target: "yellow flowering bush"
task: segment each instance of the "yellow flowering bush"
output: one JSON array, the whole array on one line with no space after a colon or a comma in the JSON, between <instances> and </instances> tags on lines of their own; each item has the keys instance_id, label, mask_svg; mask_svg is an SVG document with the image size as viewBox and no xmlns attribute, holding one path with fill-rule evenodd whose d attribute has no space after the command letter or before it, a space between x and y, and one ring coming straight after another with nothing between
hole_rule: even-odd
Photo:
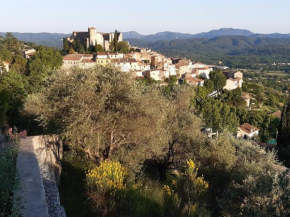
<instances>
[{"instance_id":1,"label":"yellow flowering bush","mask_svg":"<svg viewBox=\"0 0 290 217\"><path fill-rule=\"evenodd\" d=\"M209 185L208 182L204 181L204 180L203 176L199 177L197 175L198 169L193 161L191 159L186 161L187 165L187 169L186 173L196 187L197 188L201 190L206 189L210 186Z\"/></svg>"},{"instance_id":2,"label":"yellow flowering bush","mask_svg":"<svg viewBox=\"0 0 290 217\"><path fill-rule=\"evenodd\" d=\"M100 193L105 193L110 191L121 190L125 189L126 188L126 184L124 183L125 179L125 178L128 174L128 173L125 167L124 167L118 162L105 161L99 166L88 172L87 175L88 184L91 189Z\"/></svg>"},{"instance_id":3,"label":"yellow flowering bush","mask_svg":"<svg viewBox=\"0 0 290 217\"><path fill-rule=\"evenodd\" d=\"M191 159L186 161L186 165L184 173L180 173L180 175L173 179L170 185L164 185L163 189L164 201L164 214L167 216L175 216L177 215L182 216L199 216L200 213L204 213L206 211L205 206L203 203L207 190L209 186L208 182L205 181L203 176L198 176L198 169L193 161Z\"/></svg>"}]
</instances>

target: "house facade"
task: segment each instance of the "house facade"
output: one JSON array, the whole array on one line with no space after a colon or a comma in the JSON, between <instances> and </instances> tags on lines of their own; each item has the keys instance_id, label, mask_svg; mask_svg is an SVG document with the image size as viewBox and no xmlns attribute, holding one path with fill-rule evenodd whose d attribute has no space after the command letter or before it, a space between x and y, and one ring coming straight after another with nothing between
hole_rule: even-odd
<instances>
[{"instance_id":1,"label":"house facade","mask_svg":"<svg viewBox=\"0 0 290 217\"><path fill-rule=\"evenodd\" d=\"M88 68L93 67L96 65L96 61L94 59L94 55L92 54L69 54L63 57L63 63L62 68L65 69L73 67Z\"/></svg>"},{"instance_id":2,"label":"house facade","mask_svg":"<svg viewBox=\"0 0 290 217\"><path fill-rule=\"evenodd\" d=\"M240 126L239 126L237 134L237 138L246 139L251 139L259 135L259 129L256 127L247 123L244 124Z\"/></svg>"},{"instance_id":3,"label":"house facade","mask_svg":"<svg viewBox=\"0 0 290 217\"><path fill-rule=\"evenodd\" d=\"M242 88L242 86L243 80L239 78L231 78L226 80L226 84L223 89L230 90L228 91L233 90L238 88Z\"/></svg>"}]
</instances>

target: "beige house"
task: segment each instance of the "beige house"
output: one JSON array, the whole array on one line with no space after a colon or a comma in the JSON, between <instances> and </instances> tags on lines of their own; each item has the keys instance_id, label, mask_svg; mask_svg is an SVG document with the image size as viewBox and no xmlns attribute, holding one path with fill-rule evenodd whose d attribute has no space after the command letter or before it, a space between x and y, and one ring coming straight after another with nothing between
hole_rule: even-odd
<instances>
[{"instance_id":1,"label":"beige house","mask_svg":"<svg viewBox=\"0 0 290 217\"><path fill-rule=\"evenodd\" d=\"M247 108L250 108L250 102L251 98L249 94L244 92L242 93L242 97L246 102Z\"/></svg>"},{"instance_id":2,"label":"beige house","mask_svg":"<svg viewBox=\"0 0 290 217\"><path fill-rule=\"evenodd\" d=\"M239 126L237 134L237 138L247 139L251 139L257 136L258 136L259 132L259 129L256 127L247 123L244 124L240 126Z\"/></svg>"},{"instance_id":3,"label":"beige house","mask_svg":"<svg viewBox=\"0 0 290 217\"><path fill-rule=\"evenodd\" d=\"M207 67L199 68L193 68L192 73L192 74L196 74L196 75L200 76L205 79L209 79L209 75L212 70L213 72L213 69L206 66Z\"/></svg>"},{"instance_id":4,"label":"beige house","mask_svg":"<svg viewBox=\"0 0 290 217\"><path fill-rule=\"evenodd\" d=\"M207 68L209 67L205 64L198 62L193 64L192 65L193 69L198 68Z\"/></svg>"},{"instance_id":5,"label":"beige house","mask_svg":"<svg viewBox=\"0 0 290 217\"><path fill-rule=\"evenodd\" d=\"M242 88L242 86L243 80L240 78L231 78L226 80L226 84L223 89L230 90L228 91L233 90L238 88Z\"/></svg>"},{"instance_id":6,"label":"beige house","mask_svg":"<svg viewBox=\"0 0 290 217\"><path fill-rule=\"evenodd\" d=\"M106 66L110 64L111 63L111 59L109 58L102 58L98 59L97 57L96 61L97 65Z\"/></svg>"},{"instance_id":7,"label":"beige house","mask_svg":"<svg viewBox=\"0 0 290 217\"><path fill-rule=\"evenodd\" d=\"M194 86L201 86L201 88L204 84L204 80L194 77L193 78L190 74L186 76L184 76L186 77L182 79L185 80L189 85Z\"/></svg>"},{"instance_id":8,"label":"beige house","mask_svg":"<svg viewBox=\"0 0 290 217\"><path fill-rule=\"evenodd\" d=\"M69 54L63 57L63 63L62 68L66 69L72 67L88 68L93 67L96 65L96 61L94 59L94 55L92 54Z\"/></svg>"},{"instance_id":9,"label":"beige house","mask_svg":"<svg viewBox=\"0 0 290 217\"><path fill-rule=\"evenodd\" d=\"M240 71L226 71L222 73L228 78L226 79L235 78L239 78L243 79L243 73Z\"/></svg>"},{"instance_id":10,"label":"beige house","mask_svg":"<svg viewBox=\"0 0 290 217\"><path fill-rule=\"evenodd\" d=\"M3 71L4 71L8 72L9 70L9 63L5 61L1 61L3 62L0 62L1 63L3 64L0 64L0 73L1 75Z\"/></svg>"},{"instance_id":11,"label":"beige house","mask_svg":"<svg viewBox=\"0 0 290 217\"><path fill-rule=\"evenodd\" d=\"M181 59L183 60L179 60L178 63L175 64L177 71L178 69L178 74L181 75L188 73L190 73L192 70L192 63L191 61L186 59Z\"/></svg>"},{"instance_id":12,"label":"beige house","mask_svg":"<svg viewBox=\"0 0 290 217\"><path fill-rule=\"evenodd\" d=\"M143 73L143 74L145 78L149 78L149 77L154 80L157 81L163 81L165 76L164 73L164 71L162 70L149 70L144 72Z\"/></svg>"},{"instance_id":13,"label":"beige house","mask_svg":"<svg viewBox=\"0 0 290 217\"><path fill-rule=\"evenodd\" d=\"M34 55L35 55L37 51L34 49L27 49L23 51L23 54L26 59L28 59Z\"/></svg>"}]
</instances>

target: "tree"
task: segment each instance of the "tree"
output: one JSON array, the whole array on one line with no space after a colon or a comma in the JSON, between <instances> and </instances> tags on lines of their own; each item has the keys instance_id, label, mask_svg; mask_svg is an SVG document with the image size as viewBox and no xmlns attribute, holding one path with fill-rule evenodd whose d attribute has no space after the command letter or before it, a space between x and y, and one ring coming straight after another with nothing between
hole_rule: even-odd
<instances>
[{"instance_id":1,"label":"tree","mask_svg":"<svg viewBox=\"0 0 290 217\"><path fill-rule=\"evenodd\" d=\"M59 51L51 48L40 46L36 48L37 52L33 57L29 59L27 72L26 73L29 84L30 85L26 88L28 89L30 93L35 92L41 88L42 83L47 76L55 69L59 69L62 64L62 57Z\"/></svg>"},{"instance_id":2,"label":"tree","mask_svg":"<svg viewBox=\"0 0 290 217\"><path fill-rule=\"evenodd\" d=\"M27 61L23 56L19 55L15 55L13 58L12 68L17 71L21 73L24 73L26 70Z\"/></svg>"},{"instance_id":3,"label":"tree","mask_svg":"<svg viewBox=\"0 0 290 217\"><path fill-rule=\"evenodd\" d=\"M55 123L57 127L63 131L63 135L74 147L83 149L91 160L98 164L106 160L112 160L118 150L125 146L131 149L137 145L143 144L151 138L156 138L157 129L159 129L160 121L164 116L160 112L163 108L158 91L155 89L144 91L144 86L137 85L128 75L119 72L112 68L105 68L97 67L97 68L85 70L76 69L69 72L58 72L50 78L46 84L46 88L39 93L30 97L26 104L26 109L29 113L40 115L40 119L44 126L48 126L51 121ZM124 159L124 154L117 157Z\"/></svg>"},{"instance_id":4,"label":"tree","mask_svg":"<svg viewBox=\"0 0 290 217\"><path fill-rule=\"evenodd\" d=\"M290 102L288 102L288 103L284 105L281 116L281 119L279 124L278 131L277 143L278 147L284 147L284 148L290 145L289 140L290 142Z\"/></svg>"},{"instance_id":5,"label":"tree","mask_svg":"<svg viewBox=\"0 0 290 217\"><path fill-rule=\"evenodd\" d=\"M220 92L226 84L226 78L222 72L221 70L215 70L211 72L210 73L210 81L211 79L213 83L215 88L218 92Z\"/></svg>"},{"instance_id":6,"label":"tree","mask_svg":"<svg viewBox=\"0 0 290 217\"><path fill-rule=\"evenodd\" d=\"M4 43L6 47L10 52L14 52L16 54L20 54L21 52L21 48L22 48L21 44L18 40L18 39L14 37L12 33L7 33L6 36Z\"/></svg>"},{"instance_id":7,"label":"tree","mask_svg":"<svg viewBox=\"0 0 290 217\"><path fill-rule=\"evenodd\" d=\"M114 37L114 51L117 52L118 46L117 48L118 44L118 34L117 30L115 30Z\"/></svg>"},{"instance_id":8,"label":"tree","mask_svg":"<svg viewBox=\"0 0 290 217\"><path fill-rule=\"evenodd\" d=\"M75 52L73 48L71 47L69 50L69 54L74 54Z\"/></svg>"},{"instance_id":9,"label":"tree","mask_svg":"<svg viewBox=\"0 0 290 217\"><path fill-rule=\"evenodd\" d=\"M70 48L69 41L66 39L62 39L64 40L63 43L63 50L67 53L69 53Z\"/></svg>"},{"instance_id":10,"label":"tree","mask_svg":"<svg viewBox=\"0 0 290 217\"><path fill-rule=\"evenodd\" d=\"M11 125L17 126L19 122L19 112L23 105L23 102L27 94L27 92L25 88L25 81L21 75L17 72L13 70L10 70L9 73L3 73L0 77L0 123L1 129L6 122L8 120Z\"/></svg>"},{"instance_id":11,"label":"tree","mask_svg":"<svg viewBox=\"0 0 290 217\"><path fill-rule=\"evenodd\" d=\"M98 44L96 44L95 48L96 52L103 52L104 50L102 45Z\"/></svg>"},{"instance_id":12,"label":"tree","mask_svg":"<svg viewBox=\"0 0 290 217\"><path fill-rule=\"evenodd\" d=\"M123 53L128 53L129 51L129 47L128 43L124 41L121 41L117 43L117 51Z\"/></svg>"},{"instance_id":13,"label":"tree","mask_svg":"<svg viewBox=\"0 0 290 217\"><path fill-rule=\"evenodd\" d=\"M215 89L215 88L214 84L212 80L206 80L204 84L204 86L208 91L208 93L212 93Z\"/></svg>"}]
</instances>

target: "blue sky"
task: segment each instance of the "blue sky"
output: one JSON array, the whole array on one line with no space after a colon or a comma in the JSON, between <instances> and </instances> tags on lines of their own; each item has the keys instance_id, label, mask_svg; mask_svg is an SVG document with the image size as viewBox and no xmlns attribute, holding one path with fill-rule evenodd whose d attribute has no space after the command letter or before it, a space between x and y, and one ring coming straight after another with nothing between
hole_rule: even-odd
<instances>
[{"instance_id":1,"label":"blue sky","mask_svg":"<svg viewBox=\"0 0 290 217\"><path fill-rule=\"evenodd\" d=\"M227 27L248 29L256 33L272 33L276 32L285 33L290 33L290 0L178 0L125 0L121 1L115 0L102 0L104 1L93 0L3 0L0 5L0 32L46 32L69 33L75 30L85 30L90 26L96 27L98 31L106 32L110 32L116 29L122 31L135 31L145 34L149 34L164 31L172 31L188 33L197 33Z\"/></svg>"}]
</instances>

